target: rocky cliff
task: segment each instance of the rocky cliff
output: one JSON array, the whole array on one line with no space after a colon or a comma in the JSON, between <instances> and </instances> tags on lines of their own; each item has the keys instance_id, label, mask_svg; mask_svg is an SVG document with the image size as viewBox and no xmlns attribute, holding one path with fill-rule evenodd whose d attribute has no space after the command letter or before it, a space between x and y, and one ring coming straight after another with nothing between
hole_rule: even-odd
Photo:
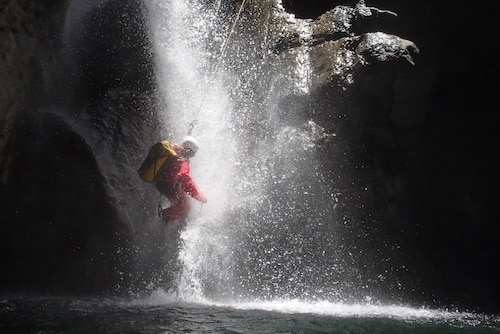
<instances>
[{"instance_id":1,"label":"rocky cliff","mask_svg":"<svg viewBox=\"0 0 500 334\"><path fill-rule=\"evenodd\" d=\"M134 214L118 209L123 205L122 192L131 191L126 174L135 173L135 165L131 165L124 174L115 164L126 159L136 164L143 149L142 137L149 143L155 127L147 123L152 113L150 93L154 86L148 41L143 20L141 3L134 1L120 2L116 1L83 3L63 1L37 2L39 1L2 1L0 27L2 43L0 124L2 128L0 147L1 169L2 262L4 266L1 284L4 290L45 293L98 293L124 290L123 275L133 264L131 247L132 227L126 216ZM118 141L129 148L126 152L104 144ZM116 159L112 155L128 154Z\"/></svg>"},{"instance_id":2,"label":"rocky cliff","mask_svg":"<svg viewBox=\"0 0 500 334\"><path fill-rule=\"evenodd\" d=\"M499 233L495 223L499 219L490 189L498 184L498 160L494 154L497 140L493 118L499 108L492 83L499 70L495 55L483 47L498 30L493 23L498 4L490 0L479 4L469 1L459 3L423 1L411 2L367 0L367 5L397 13L397 18L383 11L359 21L361 28L395 35L414 42L420 51L413 67L409 68L398 61L373 63L369 66L358 67L346 92L350 106L350 115L346 115L345 130L352 131L353 138L358 138L359 157L378 174L369 187L380 197L375 205L385 226L412 249L411 253L422 255L413 264L418 266L422 281L429 291L442 291L435 294L492 310L498 309L498 290L493 283L499 278L490 265L494 262ZM326 1L316 1L317 6L310 6L307 1L282 1L289 12L295 13L297 17L320 20L325 11L334 10L334 4ZM327 96L329 92L319 90L321 96Z\"/></svg>"}]
</instances>

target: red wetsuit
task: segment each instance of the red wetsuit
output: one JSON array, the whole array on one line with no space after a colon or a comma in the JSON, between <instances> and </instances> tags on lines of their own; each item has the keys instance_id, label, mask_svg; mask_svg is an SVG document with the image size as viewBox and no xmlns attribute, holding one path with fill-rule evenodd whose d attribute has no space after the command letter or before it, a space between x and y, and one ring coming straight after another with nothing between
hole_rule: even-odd
<instances>
[{"instance_id":1,"label":"red wetsuit","mask_svg":"<svg viewBox=\"0 0 500 334\"><path fill-rule=\"evenodd\" d=\"M200 201L204 200L203 196L196 186L190 175L189 161L186 159L177 156L172 158L172 161L167 161L168 165L166 169L160 172L155 183L157 189L171 202L171 206L163 210L162 213L163 217L168 221L173 221L183 216L189 208L189 203L187 194Z\"/></svg>"}]
</instances>

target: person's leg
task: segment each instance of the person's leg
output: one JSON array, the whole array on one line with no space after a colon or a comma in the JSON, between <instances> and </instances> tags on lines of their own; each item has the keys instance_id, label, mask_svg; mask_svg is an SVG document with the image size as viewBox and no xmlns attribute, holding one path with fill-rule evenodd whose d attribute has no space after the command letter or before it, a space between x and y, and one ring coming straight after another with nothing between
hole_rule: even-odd
<instances>
[{"instance_id":1,"label":"person's leg","mask_svg":"<svg viewBox=\"0 0 500 334\"><path fill-rule=\"evenodd\" d=\"M187 197L183 195L183 197L174 200L170 200L172 205L162 211L162 216L163 220L167 223L172 222L182 217L187 211L189 207L189 202Z\"/></svg>"}]
</instances>

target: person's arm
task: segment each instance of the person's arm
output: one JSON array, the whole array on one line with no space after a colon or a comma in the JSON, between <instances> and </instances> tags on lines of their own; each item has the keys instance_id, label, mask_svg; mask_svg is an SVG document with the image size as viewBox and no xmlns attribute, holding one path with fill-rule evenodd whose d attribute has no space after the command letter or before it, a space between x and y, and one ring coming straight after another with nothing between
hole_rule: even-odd
<instances>
[{"instance_id":1,"label":"person's arm","mask_svg":"<svg viewBox=\"0 0 500 334\"><path fill-rule=\"evenodd\" d=\"M186 161L182 164L181 169L180 176L181 182L185 191L191 195L194 198L204 203L208 201L206 199L203 195L198 189L190 175L190 171L188 162Z\"/></svg>"}]
</instances>

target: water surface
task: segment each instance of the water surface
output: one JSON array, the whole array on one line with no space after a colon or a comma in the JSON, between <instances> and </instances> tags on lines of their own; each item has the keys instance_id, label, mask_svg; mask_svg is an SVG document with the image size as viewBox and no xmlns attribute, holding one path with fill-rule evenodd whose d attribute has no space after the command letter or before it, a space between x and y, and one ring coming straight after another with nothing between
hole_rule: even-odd
<instances>
[{"instance_id":1,"label":"water surface","mask_svg":"<svg viewBox=\"0 0 500 334\"><path fill-rule=\"evenodd\" d=\"M299 301L277 301L238 303L191 303L173 300L166 294L157 294L146 299L126 300L113 300L57 298L52 297L36 298L3 298L0 303L0 330L4 333L500 333L500 317L453 311L422 309L399 306L355 305L327 302L308 303Z\"/></svg>"}]
</instances>

